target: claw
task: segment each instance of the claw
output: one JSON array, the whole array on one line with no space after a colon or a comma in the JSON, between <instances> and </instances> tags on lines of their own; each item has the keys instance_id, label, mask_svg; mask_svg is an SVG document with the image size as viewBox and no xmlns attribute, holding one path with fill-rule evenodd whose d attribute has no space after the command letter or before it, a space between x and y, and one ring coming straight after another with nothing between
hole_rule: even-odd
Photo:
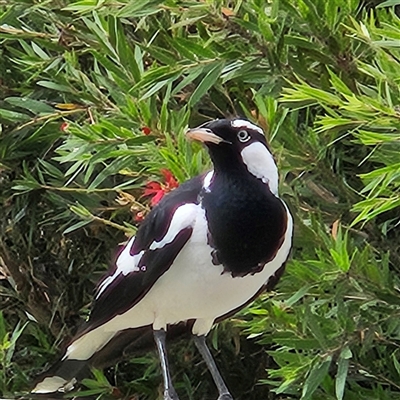
<instances>
[{"instance_id":1,"label":"claw","mask_svg":"<svg viewBox=\"0 0 400 400\"><path fill-rule=\"evenodd\" d=\"M233 397L228 393L224 394L223 394L217 398L219 399L217 400L233 400Z\"/></svg>"},{"instance_id":2,"label":"claw","mask_svg":"<svg viewBox=\"0 0 400 400\"><path fill-rule=\"evenodd\" d=\"M168 391L164 392L164 400L179 400L179 398L176 392L175 391L171 391L167 392Z\"/></svg>"}]
</instances>

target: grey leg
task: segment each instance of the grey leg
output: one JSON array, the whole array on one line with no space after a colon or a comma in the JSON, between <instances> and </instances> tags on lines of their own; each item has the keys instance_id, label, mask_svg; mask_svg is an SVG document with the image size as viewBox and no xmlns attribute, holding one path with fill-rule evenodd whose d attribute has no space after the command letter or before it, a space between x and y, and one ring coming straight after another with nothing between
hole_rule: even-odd
<instances>
[{"instance_id":1,"label":"grey leg","mask_svg":"<svg viewBox=\"0 0 400 400\"><path fill-rule=\"evenodd\" d=\"M154 333L154 338L156 343L161 365L164 387L164 400L180 400L172 384L169 366L167 357L166 344L166 332L163 330L155 330Z\"/></svg>"},{"instance_id":2,"label":"grey leg","mask_svg":"<svg viewBox=\"0 0 400 400\"><path fill-rule=\"evenodd\" d=\"M207 346L205 336L200 336L194 335L194 341L208 368L217 387L219 394L218 400L234 400L228 389L222 377L219 372L214 360Z\"/></svg>"}]
</instances>

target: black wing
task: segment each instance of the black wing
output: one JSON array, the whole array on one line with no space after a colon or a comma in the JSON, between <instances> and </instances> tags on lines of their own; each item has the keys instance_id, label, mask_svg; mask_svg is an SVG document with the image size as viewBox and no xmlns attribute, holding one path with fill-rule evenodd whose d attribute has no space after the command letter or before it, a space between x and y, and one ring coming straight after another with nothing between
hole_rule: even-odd
<instances>
[{"instance_id":1,"label":"black wing","mask_svg":"<svg viewBox=\"0 0 400 400\"><path fill-rule=\"evenodd\" d=\"M199 204L199 195L202 189L203 180L204 176L197 176L181 185L172 192L168 194L154 207L140 227L135 238L131 239L123 249L115 264L105 277L100 281L97 289L96 298L93 304L91 313L86 325L84 331L92 330L108 321L117 315L124 313L140 301L151 288L160 276L164 274L170 267L178 254L190 238L192 231L192 226L184 227L174 235L173 240L158 248L154 246L154 242L161 242L167 233L174 215L178 208L186 204ZM125 258L123 267L116 265L122 254Z\"/></svg>"}]
</instances>

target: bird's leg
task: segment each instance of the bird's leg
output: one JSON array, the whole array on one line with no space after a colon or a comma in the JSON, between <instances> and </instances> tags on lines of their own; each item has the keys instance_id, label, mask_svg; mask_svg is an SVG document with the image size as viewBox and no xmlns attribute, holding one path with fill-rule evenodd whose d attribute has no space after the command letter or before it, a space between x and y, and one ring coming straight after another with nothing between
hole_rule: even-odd
<instances>
[{"instance_id":1,"label":"bird's leg","mask_svg":"<svg viewBox=\"0 0 400 400\"><path fill-rule=\"evenodd\" d=\"M222 377L208 348L206 343L206 339L204 335L200 336L194 335L194 341L206 364L211 374L219 392L219 396L218 400L233 400L232 396L229 392L227 387Z\"/></svg>"},{"instance_id":2,"label":"bird's leg","mask_svg":"<svg viewBox=\"0 0 400 400\"><path fill-rule=\"evenodd\" d=\"M167 355L166 346L166 334L165 330L154 330L154 338L156 343L161 365L163 378L164 388L164 400L180 400L172 384L172 382Z\"/></svg>"}]
</instances>

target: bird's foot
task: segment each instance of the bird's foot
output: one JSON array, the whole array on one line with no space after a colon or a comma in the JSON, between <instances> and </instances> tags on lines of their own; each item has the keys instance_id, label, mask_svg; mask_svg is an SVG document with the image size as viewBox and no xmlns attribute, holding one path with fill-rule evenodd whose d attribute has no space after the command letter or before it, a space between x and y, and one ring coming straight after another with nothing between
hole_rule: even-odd
<instances>
[{"instance_id":1,"label":"bird's foot","mask_svg":"<svg viewBox=\"0 0 400 400\"><path fill-rule=\"evenodd\" d=\"M218 400L233 400L233 399L232 395L228 393L225 393L221 395L218 398Z\"/></svg>"},{"instance_id":2,"label":"bird's foot","mask_svg":"<svg viewBox=\"0 0 400 400\"><path fill-rule=\"evenodd\" d=\"M179 400L179 398L175 390L173 389L168 390L164 391L164 400Z\"/></svg>"}]
</instances>

